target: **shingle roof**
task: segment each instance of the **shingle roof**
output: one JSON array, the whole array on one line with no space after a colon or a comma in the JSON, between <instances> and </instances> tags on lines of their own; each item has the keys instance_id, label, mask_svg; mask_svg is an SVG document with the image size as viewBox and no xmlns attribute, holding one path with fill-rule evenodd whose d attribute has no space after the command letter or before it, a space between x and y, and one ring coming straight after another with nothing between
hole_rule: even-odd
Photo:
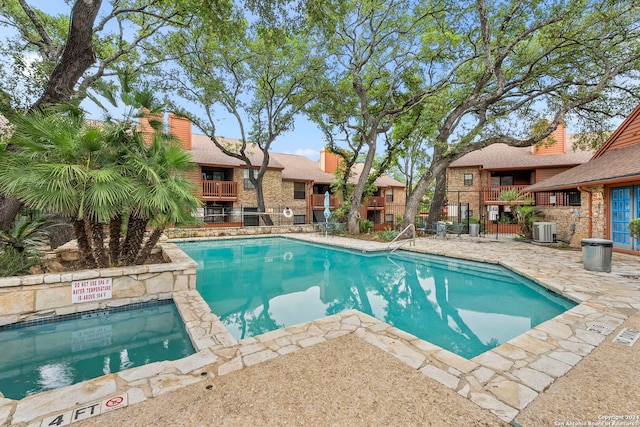
<instances>
[{"instance_id":1,"label":"shingle roof","mask_svg":"<svg viewBox=\"0 0 640 427\"><path fill-rule=\"evenodd\" d=\"M199 164L214 165L236 167L242 167L246 166L244 161L228 156L221 151L210 139L208 136L199 134L192 134L192 147L191 152L193 161ZM260 149L256 147L248 152L248 156L254 166L259 167L263 159L263 155ZM282 169L284 167L270 155L268 168ZM225 143L234 144L240 142L237 140L224 138L220 138L221 142Z\"/></svg>"},{"instance_id":2,"label":"shingle roof","mask_svg":"<svg viewBox=\"0 0 640 427\"><path fill-rule=\"evenodd\" d=\"M640 143L630 146L605 152L598 157L594 158L587 163L580 165L526 188L525 191L544 191L570 188L574 188L580 185L584 185L628 180L632 178L640 177Z\"/></svg>"},{"instance_id":3,"label":"shingle roof","mask_svg":"<svg viewBox=\"0 0 640 427\"><path fill-rule=\"evenodd\" d=\"M334 181L334 174L323 172L320 168L319 163L311 160L304 156L280 153L270 153L270 157L274 159L284 166L282 173L282 178L290 180L311 181L318 183L324 183L328 184Z\"/></svg>"},{"instance_id":4,"label":"shingle roof","mask_svg":"<svg viewBox=\"0 0 640 427\"><path fill-rule=\"evenodd\" d=\"M402 183L387 175L383 175L375 180L374 184L378 187L401 187L403 188L407 186ZM352 169L354 173L349 182L356 183L362 171L364 165L361 163L356 163Z\"/></svg>"},{"instance_id":5,"label":"shingle roof","mask_svg":"<svg viewBox=\"0 0 640 427\"><path fill-rule=\"evenodd\" d=\"M269 168L282 169L282 178L289 180L312 181L318 183L324 183L328 184L334 181L334 174L323 172L320 168L320 163L312 161L306 157L298 155L271 152L269 158ZM231 167L245 167L245 162L226 155L205 135L192 134L192 148L191 152L193 161L198 164L215 165ZM384 174L374 182L379 187L405 187L404 184ZM249 156L254 166L260 166L263 157L262 152L256 147ZM356 181L362 170L362 164L355 164L354 169L354 176L352 182ZM240 142L238 140L222 138L222 141L232 144Z\"/></svg>"},{"instance_id":6,"label":"shingle roof","mask_svg":"<svg viewBox=\"0 0 640 427\"><path fill-rule=\"evenodd\" d=\"M481 166L485 169L513 169L539 167L549 167L575 165L586 163L593 155L593 150L575 150L568 148L565 154L554 154L536 155L531 152L531 147L514 147L500 143L490 145L482 149L470 153L453 162L449 167L458 167ZM567 146L572 147L572 136L567 134Z\"/></svg>"}]
</instances>

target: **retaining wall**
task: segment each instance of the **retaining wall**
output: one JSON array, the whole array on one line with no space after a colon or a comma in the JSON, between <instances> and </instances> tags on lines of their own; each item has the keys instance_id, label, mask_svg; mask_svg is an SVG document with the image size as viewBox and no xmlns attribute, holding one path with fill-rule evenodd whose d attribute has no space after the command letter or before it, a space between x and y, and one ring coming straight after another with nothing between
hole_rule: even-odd
<instances>
[{"instance_id":1,"label":"retaining wall","mask_svg":"<svg viewBox=\"0 0 640 427\"><path fill-rule=\"evenodd\" d=\"M41 274L0 278L0 325L58 315L70 314L95 309L114 307L157 299L161 300L172 298L173 292L196 289L196 263L192 260L173 243L159 243L165 263L134 266L74 271L70 272ZM80 297L74 298L74 288L78 293L79 282L85 282L93 288L86 290L88 302L72 302ZM99 279L110 279L111 298L103 299L94 290L99 286L106 286Z\"/></svg>"}]
</instances>

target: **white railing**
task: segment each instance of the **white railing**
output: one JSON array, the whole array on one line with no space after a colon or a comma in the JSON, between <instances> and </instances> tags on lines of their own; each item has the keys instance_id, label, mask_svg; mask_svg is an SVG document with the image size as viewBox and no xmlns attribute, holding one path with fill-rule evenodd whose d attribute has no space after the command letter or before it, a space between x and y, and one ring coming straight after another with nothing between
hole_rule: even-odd
<instances>
[{"instance_id":1,"label":"white railing","mask_svg":"<svg viewBox=\"0 0 640 427\"><path fill-rule=\"evenodd\" d=\"M410 243L410 246L415 246L416 229L414 223L410 224L401 231L389 244L387 248L388 251L390 249L392 244L402 236L403 236L406 231L411 230L412 232L412 236L408 239L401 241L399 245L392 250L390 251L393 252L398 249L406 243Z\"/></svg>"}]
</instances>

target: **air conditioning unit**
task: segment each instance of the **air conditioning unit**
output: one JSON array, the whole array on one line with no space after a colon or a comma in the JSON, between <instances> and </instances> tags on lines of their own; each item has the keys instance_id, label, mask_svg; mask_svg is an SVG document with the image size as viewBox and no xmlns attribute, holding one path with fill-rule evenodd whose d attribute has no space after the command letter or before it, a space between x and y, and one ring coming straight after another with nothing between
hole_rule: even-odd
<instances>
[{"instance_id":1,"label":"air conditioning unit","mask_svg":"<svg viewBox=\"0 0 640 427\"><path fill-rule=\"evenodd\" d=\"M551 243L556 241L556 234L557 232L556 223L550 222L533 222L533 238L535 242L546 243Z\"/></svg>"}]
</instances>

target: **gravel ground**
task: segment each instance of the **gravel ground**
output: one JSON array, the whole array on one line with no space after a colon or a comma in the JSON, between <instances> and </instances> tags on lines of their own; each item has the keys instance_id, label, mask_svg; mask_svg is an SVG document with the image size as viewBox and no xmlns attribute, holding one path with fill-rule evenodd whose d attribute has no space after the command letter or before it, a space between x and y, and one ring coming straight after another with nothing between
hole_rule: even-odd
<instances>
[{"instance_id":1,"label":"gravel ground","mask_svg":"<svg viewBox=\"0 0 640 427\"><path fill-rule=\"evenodd\" d=\"M280 426L284 425L305 426L509 426L505 422L453 391L404 364L389 354L353 336L335 339L220 377L207 380L122 409L74 424L79 426Z\"/></svg>"},{"instance_id":2,"label":"gravel ground","mask_svg":"<svg viewBox=\"0 0 640 427\"><path fill-rule=\"evenodd\" d=\"M74 424L80 427L97 426L272 426L509 426L505 422L449 389L412 369L387 353L349 334L224 376L210 379L119 410ZM526 427L567 426L640 426L640 343L630 347L611 342L624 326L640 330L640 313L631 317L568 373L554 383L520 413L511 425Z\"/></svg>"},{"instance_id":3,"label":"gravel ground","mask_svg":"<svg viewBox=\"0 0 640 427\"><path fill-rule=\"evenodd\" d=\"M631 347L611 342L624 327L640 330L640 314L635 314L606 338L606 340L565 375L555 382L516 417L515 421L523 427L552 426L640 426L640 376L638 372L640 365L640 342Z\"/></svg>"}]
</instances>

